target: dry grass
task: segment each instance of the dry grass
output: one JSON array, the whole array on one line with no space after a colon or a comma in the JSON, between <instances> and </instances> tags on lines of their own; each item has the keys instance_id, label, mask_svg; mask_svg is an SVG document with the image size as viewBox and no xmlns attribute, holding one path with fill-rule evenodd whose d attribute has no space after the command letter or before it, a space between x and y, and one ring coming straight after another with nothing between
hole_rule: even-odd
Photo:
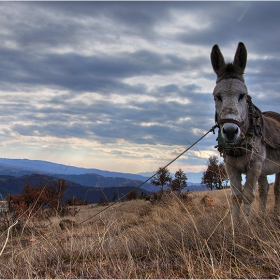
<instances>
[{"instance_id":1,"label":"dry grass","mask_svg":"<svg viewBox=\"0 0 280 280\"><path fill-rule=\"evenodd\" d=\"M59 227L60 219L56 218L40 221L31 218L18 230L14 227L5 249L1 257L0 278L180 278L280 278L280 238L279 221L272 219L272 193L269 194L269 201L268 214L265 220L260 219L254 211L251 224L245 223L233 226L228 210L229 190L193 193L191 201L181 201L176 196L166 197L161 201L153 204L142 200L118 203L88 221L63 232ZM79 214L74 217L68 217L79 223L103 209L103 206L82 206ZM201 202L201 198L206 194L215 198L216 204L211 207L205 207ZM0 237L0 247L5 243L7 232L5 230ZM254 208L258 205L256 201Z\"/></svg>"}]
</instances>

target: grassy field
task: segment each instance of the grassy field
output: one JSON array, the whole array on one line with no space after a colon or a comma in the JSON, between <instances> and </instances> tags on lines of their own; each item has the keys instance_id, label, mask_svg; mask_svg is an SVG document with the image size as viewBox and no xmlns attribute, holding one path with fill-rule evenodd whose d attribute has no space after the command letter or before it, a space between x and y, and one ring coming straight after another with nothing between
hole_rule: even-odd
<instances>
[{"instance_id":1,"label":"grassy field","mask_svg":"<svg viewBox=\"0 0 280 280\"><path fill-rule=\"evenodd\" d=\"M274 219L272 214L273 206L273 190L269 191L268 212L266 219L258 218L257 212L258 198L254 203L252 221L249 225L246 221L234 226L229 211L229 189L209 192L191 193L189 199L181 200L174 195L164 197L161 201L153 203L141 200L117 203L103 212L91 218L90 217L104 209L104 206L93 205L81 206L78 215L65 217L75 221L75 226L62 230L58 224L63 218L55 217L48 219L29 218L20 226L16 225L11 230L7 240L7 230L1 230L0 245L4 249L0 258L0 278L143 278L280 278L280 225L279 220ZM201 200L206 194L214 198L215 202L213 206L205 206Z\"/></svg>"}]
</instances>

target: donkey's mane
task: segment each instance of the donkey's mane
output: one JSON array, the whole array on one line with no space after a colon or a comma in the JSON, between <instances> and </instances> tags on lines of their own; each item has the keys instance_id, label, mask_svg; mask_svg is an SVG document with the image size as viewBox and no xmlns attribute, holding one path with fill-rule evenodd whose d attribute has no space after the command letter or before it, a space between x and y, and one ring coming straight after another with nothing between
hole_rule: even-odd
<instances>
[{"instance_id":1,"label":"donkey's mane","mask_svg":"<svg viewBox=\"0 0 280 280\"><path fill-rule=\"evenodd\" d=\"M235 68L232 62L228 62L226 65L225 72L230 73L228 74L236 72Z\"/></svg>"},{"instance_id":2,"label":"donkey's mane","mask_svg":"<svg viewBox=\"0 0 280 280\"><path fill-rule=\"evenodd\" d=\"M224 79L238 79L243 82L245 82L243 75L243 72L240 71L240 68L235 66L234 63L230 62L226 63L223 71L222 74L219 75L217 82L218 82Z\"/></svg>"}]
</instances>

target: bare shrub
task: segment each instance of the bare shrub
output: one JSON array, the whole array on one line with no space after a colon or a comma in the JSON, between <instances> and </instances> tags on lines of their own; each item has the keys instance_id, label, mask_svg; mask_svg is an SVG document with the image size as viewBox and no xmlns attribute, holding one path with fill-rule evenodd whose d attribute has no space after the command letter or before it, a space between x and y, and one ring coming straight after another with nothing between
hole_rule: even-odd
<instances>
[{"instance_id":1,"label":"bare shrub","mask_svg":"<svg viewBox=\"0 0 280 280\"><path fill-rule=\"evenodd\" d=\"M51 184L47 184L43 185L39 184L35 187L33 187L28 183L23 187L22 194L18 195L8 195L6 200L12 203L12 210L16 215L21 217L27 219L34 215L38 214L40 217L42 210L47 208L53 210L57 213L62 209L62 203L61 205L62 198L67 187L66 181L62 179L58 179L57 181Z\"/></svg>"},{"instance_id":2,"label":"bare shrub","mask_svg":"<svg viewBox=\"0 0 280 280\"><path fill-rule=\"evenodd\" d=\"M129 201L132 200L136 200L137 198L137 192L135 189L131 191L126 195L126 199Z\"/></svg>"}]
</instances>

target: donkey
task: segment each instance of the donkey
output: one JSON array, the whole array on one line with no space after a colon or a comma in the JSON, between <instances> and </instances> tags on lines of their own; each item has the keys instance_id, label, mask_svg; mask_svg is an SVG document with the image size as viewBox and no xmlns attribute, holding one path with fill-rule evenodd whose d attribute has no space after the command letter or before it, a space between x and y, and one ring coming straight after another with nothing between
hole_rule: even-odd
<instances>
[{"instance_id":1,"label":"donkey","mask_svg":"<svg viewBox=\"0 0 280 280\"><path fill-rule=\"evenodd\" d=\"M213 92L215 103L215 120L219 130L217 139L218 143L216 147L224 159L226 171L230 181L232 197L231 210L233 217L236 220L240 215L241 205L243 201L243 212L249 220L250 214L251 205L255 197L258 182L259 186L260 203L259 212L262 217L265 212L267 198L269 187L266 175L275 174L274 192L275 196L275 215L280 216L280 114L270 111L266 112L262 112L252 103L252 99L248 93L243 74L247 63L247 51L245 45L239 41L233 63L226 63L218 45L213 46L211 54L211 61L213 69L217 76L216 85ZM241 183L242 179L241 174L246 174L246 181L243 188Z\"/></svg>"}]
</instances>

